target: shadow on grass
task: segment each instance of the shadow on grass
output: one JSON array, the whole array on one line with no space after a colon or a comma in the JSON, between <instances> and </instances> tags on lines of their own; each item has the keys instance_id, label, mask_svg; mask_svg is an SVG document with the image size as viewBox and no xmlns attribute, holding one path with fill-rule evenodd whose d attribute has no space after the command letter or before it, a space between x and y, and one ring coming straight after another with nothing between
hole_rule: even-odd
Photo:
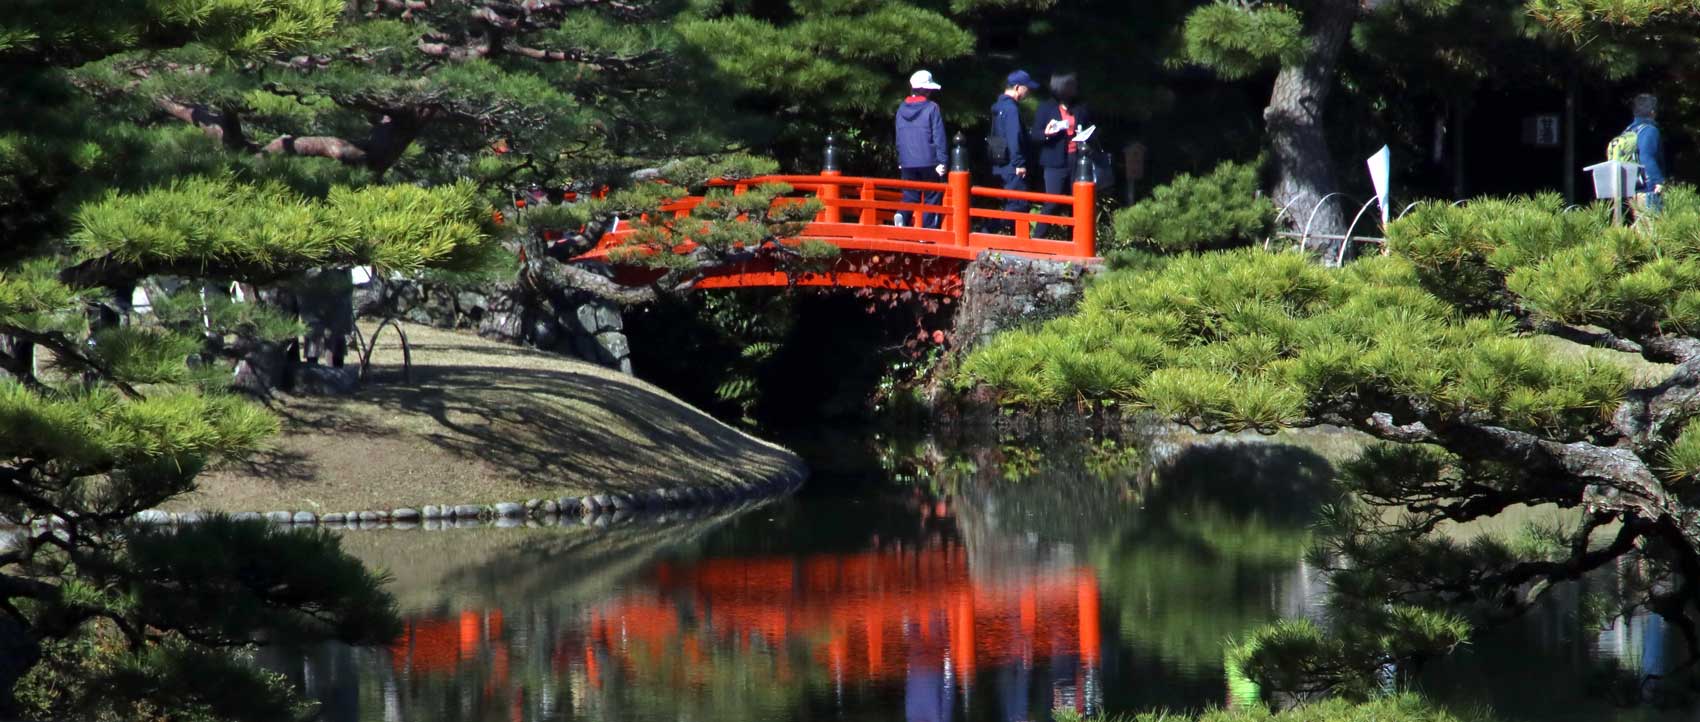
<instances>
[{"instance_id":1,"label":"shadow on grass","mask_svg":"<svg viewBox=\"0 0 1700 722\"><path fill-rule=\"evenodd\" d=\"M309 455L295 451L280 449L269 449L256 452L243 459L225 462L220 468L229 471L274 482L306 482L314 480L320 472L319 465L314 462Z\"/></svg>"},{"instance_id":2,"label":"shadow on grass","mask_svg":"<svg viewBox=\"0 0 1700 722\"><path fill-rule=\"evenodd\" d=\"M788 452L754 443L741 433L672 398L643 387L574 371L469 365L424 365L414 367L411 382L400 383L396 369L383 369L362 392L359 398L384 410L427 415L442 429L422 434L435 445L462 456L476 458L531 486L555 486L562 475L571 474L575 485L608 492L651 487L657 482L729 485L747 481L752 472L774 472L792 463ZM652 478L618 478L645 469ZM464 347L467 352L490 354L492 348Z\"/></svg>"}]
</instances>

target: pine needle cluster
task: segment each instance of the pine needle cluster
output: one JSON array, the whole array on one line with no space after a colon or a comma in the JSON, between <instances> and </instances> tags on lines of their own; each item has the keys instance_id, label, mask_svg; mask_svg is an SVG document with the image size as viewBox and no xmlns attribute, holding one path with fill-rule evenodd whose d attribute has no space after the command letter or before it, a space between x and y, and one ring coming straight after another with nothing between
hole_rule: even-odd
<instances>
[{"instance_id":1,"label":"pine needle cluster","mask_svg":"<svg viewBox=\"0 0 1700 722\"><path fill-rule=\"evenodd\" d=\"M1006 402L1019 405L1108 400L1127 403L1207 428L1272 430L1310 420L1343 399L1371 396L1450 413L1488 415L1516 428L1577 435L1594 426L1622 399L1629 383L1625 372L1586 361L1551 358L1527 339L1513 337L1511 320L1503 316L1465 317L1420 286L1413 264L1400 258L1373 259L1332 274L1299 254L1272 254L1258 250L1176 257L1148 270L1110 272L1092 283L1078 314L998 337L965 359L958 383L996 387Z\"/></svg>"},{"instance_id":2,"label":"pine needle cluster","mask_svg":"<svg viewBox=\"0 0 1700 722\"><path fill-rule=\"evenodd\" d=\"M1259 192L1258 163L1225 162L1206 175L1181 174L1169 183L1153 189L1151 197L1115 213L1113 219L1114 235L1112 243L1104 244L1108 250L1137 247L1166 252L1209 250L1259 242L1267 238L1272 230L1276 210L1271 202Z\"/></svg>"}]
</instances>

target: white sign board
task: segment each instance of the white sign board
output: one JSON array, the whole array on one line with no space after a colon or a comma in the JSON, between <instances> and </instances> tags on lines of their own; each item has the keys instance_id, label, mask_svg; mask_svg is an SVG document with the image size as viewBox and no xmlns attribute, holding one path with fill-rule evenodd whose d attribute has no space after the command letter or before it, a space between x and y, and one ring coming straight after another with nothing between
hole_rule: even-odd
<instances>
[{"instance_id":1,"label":"white sign board","mask_svg":"<svg viewBox=\"0 0 1700 722\"><path fill-rule=\"evenodd\" d=\"M1522 140L1523 144L1536 147L1547 148L1559 146L1561 141L1561 119L1557 113L1529 114L1522 119Z\"/></svg>"},{"instance_id":2,"label":"white sign board","mask_svg":"<svg viewBox=\"0 0 1700 722\"><path fill-rule=\"evenodd\" d=\"M1367 161L1370 176L1375 189L1384 224L1389 220L1390 166L1391 155L1389 147L1384 145L1380 150L1370 157Z\"/></svg>"},{"instance_id":3,"label":"white sign board","mask_svg":"<svg viewBox=\"0 0 1700 722\"><path fill-rule=\"evenodd\" d=\"M1583 168L1592 176L1596 199L1610 199L1620 200L1633 194L1639 177L1640 165L1618 161L1608 161Z\"/></svg>"}]
</instances>

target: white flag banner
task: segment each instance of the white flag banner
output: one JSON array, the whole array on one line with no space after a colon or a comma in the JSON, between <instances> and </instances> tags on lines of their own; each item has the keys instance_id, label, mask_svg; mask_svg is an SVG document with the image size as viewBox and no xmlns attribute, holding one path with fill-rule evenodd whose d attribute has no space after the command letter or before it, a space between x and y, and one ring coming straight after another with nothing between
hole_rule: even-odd
<instances>
[{"instance_id":1,"label":"white flag banner","mask_svg":"<svg viewBox=\"0 0 1700 722\"><path fill-rule=\"evenodd\" d=\"M1375 189L1384 223L1390 221L1389 212L1390 177L1390 162L1391 156L1389 147L1385 145L1367 160L1369 173Z\"/></svg>"}]
</instances>

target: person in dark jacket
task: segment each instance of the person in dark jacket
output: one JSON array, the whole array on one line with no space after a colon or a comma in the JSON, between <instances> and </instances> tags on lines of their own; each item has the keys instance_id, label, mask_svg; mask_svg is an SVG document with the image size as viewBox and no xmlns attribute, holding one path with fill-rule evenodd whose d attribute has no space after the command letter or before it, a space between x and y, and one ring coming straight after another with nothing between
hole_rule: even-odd
<instances>
[{"instance_id":1,"label":"person in dark jacket","mask_svg":"<svg viewBox=\"0 0 1700 722\"><path fill-rule=\"evenodd\" d=\"M1636 161L1641 167L1640 177L1636 187L1637 202L1651 214L1657 214L1663 210L1663 187L1665 183L1663 148L1661 131L1655 121L1657 108L1657 96L1643 93L1634 97L1632 104L1633 121L1623 132L1636 134Z\"/></svg>"},{"instance_id":2,"label":"person in dark jacket","mask_svg":"<svg viewBox=\"0 0 1700 722\"><path fill-rule=\"evenodd\" d=\"M910 79L911 93L896 111L896 140L901 178L908 181L942 182L945 177L948 144L939 106L929 98L931 93L941 88L928 70L914 72ZM938 205L942 199L942 191L906 190L902 194L902 202ZM926 228L939 228L942 218L938 213L926 213L921 221ZM912 214L900 213L899 218L907 218Z\"/></svg>"},{"instance_id":3,"label":"person in dark jacket","mask_svg":"<svg viewBox=\"0 0 1700 722\"><path fill-rule=\"evenodd\" d=\"M1050 83L1051 98L1039 106L1032 127L1032 136L1043 176L1044 192L1051 194L1067 194L1070 189L1070 179L1078 148L1072 139L1078 132L1093 125L1089 109L1078 101L1077 79L1074 73L1059 73L1052 76ZM1054 215L1063 211L1062 204L1046 203L1041 210L1041 214ZM1049 227L1041 223L1035 230L1035 236L1043 236Z\"/></svg>"},{"instance_id":4,"label":"person in dark jacket","mask_svg":"<svg viewBox=\"0 0 1700 722\"><path fill-rule=\"evenodd\" d=\"M1027 191L1027 158L1023 148L1027 135L1023 130L1018 103L1039 86L1025 70L1016 70L1007 76L1005 88L991 107L992 119L988 147L994 173L1000 178L1004 189ZM1029 205L1026 201L1010 200L1004 204L1004 210L1010 212L1024 212ZM1014 221L1001 221L994 225L1004 232L1013 233Z\"/></svg>"}]
</instances>

